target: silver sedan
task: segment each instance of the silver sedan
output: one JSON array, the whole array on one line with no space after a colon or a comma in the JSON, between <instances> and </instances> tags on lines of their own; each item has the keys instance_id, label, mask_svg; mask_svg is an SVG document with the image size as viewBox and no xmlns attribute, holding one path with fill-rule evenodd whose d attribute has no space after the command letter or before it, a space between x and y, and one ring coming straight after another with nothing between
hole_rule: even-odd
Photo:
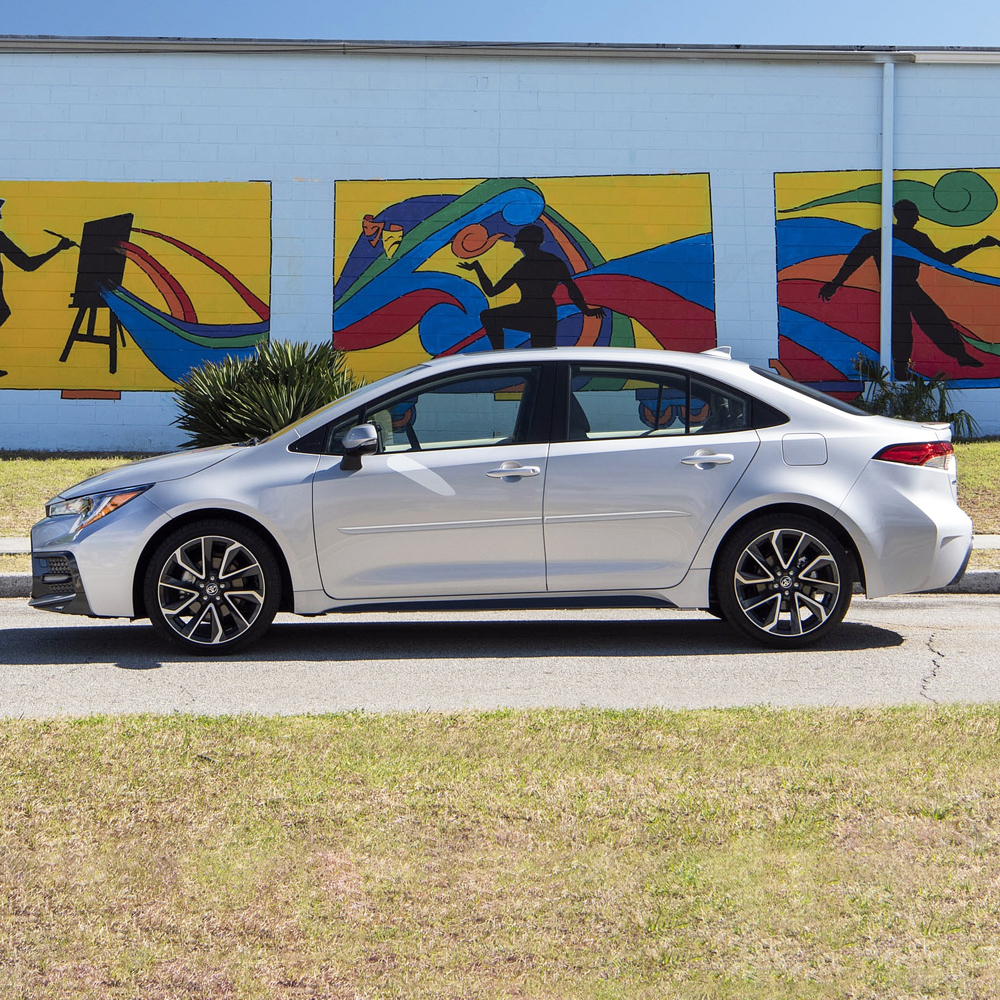
<instances>
[{"instance_id":1,"label":"silver sedan","mask_svg":"<svg viewBox=\"0 0 1000 1000\"><path fill-rule=\"evenodd\" d=\"M279 609L306 615L358 610L642 606L705 609L772 647L797 647L822 638L843 619L856 584L870 597L943 587L962 574L971 548L972 523L957 505L956 466L948 426L880 418L730 357L725 347L699 355L598 347L478 353L435 360L366 386L262 441L190 451L136 462L83 482L54 498L32 531L34 608L101 617L149 617L157 632L193 652L225 654L261 636Z\"/></svg>"}]
</instances>

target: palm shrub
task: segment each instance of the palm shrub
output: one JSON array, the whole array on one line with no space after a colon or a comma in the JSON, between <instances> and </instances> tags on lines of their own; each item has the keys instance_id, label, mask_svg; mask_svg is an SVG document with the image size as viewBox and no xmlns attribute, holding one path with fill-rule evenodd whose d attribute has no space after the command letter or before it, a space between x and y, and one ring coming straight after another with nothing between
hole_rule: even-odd
<instances>
[{"instance_id":1,"label":"palm shrub","mask_svg":"<svg viewBox=\"0 0 1000 1000\"><path fill-rule=\"evenodd\" d=\"M946 377L940 373L926 380L916 375L910 380L892 381L886 368L859 354L854 364L866 387L853 403L869 413L920 422L942 422L951 424L956 438L967 439L976 437L979 432L978 423L965 409L951 410L949 396L951 388Z\"/></svg>"},{"instance_id":2,"label":"palm shrub","mask_svg":"<svg viewBox=\"0 0 1000 1000\"><path fill-rule=\"evenodd\" d=\"M345 355L328 343L316 345L273 340L259 346L252 357L240 359L229 356L219 363L208 363L192 370L178 382L175 397L180 413L173 423L188 434L187 448L236 442L267 436L363 384L347 367Z\"/></svg>"}]
</instances>

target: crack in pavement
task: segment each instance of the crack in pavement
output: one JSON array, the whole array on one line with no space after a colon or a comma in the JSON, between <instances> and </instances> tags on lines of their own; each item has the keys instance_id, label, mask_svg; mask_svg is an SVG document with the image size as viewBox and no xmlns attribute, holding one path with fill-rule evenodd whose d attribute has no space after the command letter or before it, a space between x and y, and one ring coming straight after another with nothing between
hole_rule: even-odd
<instances>
[{"instance_id":1,"label":"crack in pavement","mask_svg":"<svg viewBox=\"0 0 1000 1000\"><path fill-rule=\"evenodd\" d=\"M933 644L937 633L932 632L926 641L927 647L931 654L932 669L930 673L925 676L921 679L921 696L933 704L938 704L937 700L930 695L929 690L932 683L936 679L941 668L942 664L938 658L947 656L944 652L935 648Z\"/></svg>"}]
</instances>

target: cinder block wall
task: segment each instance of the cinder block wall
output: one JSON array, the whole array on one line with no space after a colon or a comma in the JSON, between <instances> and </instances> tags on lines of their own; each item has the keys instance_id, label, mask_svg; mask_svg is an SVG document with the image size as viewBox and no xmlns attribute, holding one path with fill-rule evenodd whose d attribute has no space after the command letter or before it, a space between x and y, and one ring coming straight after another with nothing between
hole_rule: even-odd
<instances>
[{"instance_id":1,"label":"cinder block wall","mask_svg":"<svg viewBox=\"0 0 1000 1000\"><path fill-rule=\"evenodd\" d=\"M342 180L708 173L710 177L718 342L733 345L735 355L765 365L777 347L774 174L778 172L879 169L882 69L871 62L637 58L498 54L231 52L211 52L9 52L0 54L0 198L4 181L269 181L271 186L271 337L321 341L330 337L333 300L334 184ZM896 167L902 169L1000 167L1000 66L898 65L897 70ZM179 444L170 392L124 392L120 400L65 400L57 390L9 390L0 384L0 448L164 450ZM1000 433L1000 390L979 388L962 396L985 430Z\"/></svg>"}]
</instances>

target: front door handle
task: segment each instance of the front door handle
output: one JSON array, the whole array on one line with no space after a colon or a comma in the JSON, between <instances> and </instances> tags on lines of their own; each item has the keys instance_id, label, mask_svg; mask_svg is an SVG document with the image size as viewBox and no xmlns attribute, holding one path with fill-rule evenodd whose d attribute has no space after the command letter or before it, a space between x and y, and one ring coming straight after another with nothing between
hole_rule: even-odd
<instances>
[{"instance_id":1,"label":"front door handle","mask_svg":"<svg viewBox=\"0 0 1000 1000\"><path fill-rule=\"evenodd\" d=\"M714 453L707 449L698 449L693 456L684 457L680 460L682 464L695 466L697 468L702 469L708 466L730 464L734 461L734 455L723 453Z\"/></svg>"},{"instance_id":2,"label":"front door handle","mask_svg":"<svg viewBox=\"0 0 1000 1000\"><path fill-rule=\"evenodd\" d=\"M486 474L489 478L501 479L505 481L514 481L520 478L536 476L540 474L540 468L536 466L522 466L518 463L513 461L503 463L499 469L490 470Z\"/></svg>"}]
</instances>

